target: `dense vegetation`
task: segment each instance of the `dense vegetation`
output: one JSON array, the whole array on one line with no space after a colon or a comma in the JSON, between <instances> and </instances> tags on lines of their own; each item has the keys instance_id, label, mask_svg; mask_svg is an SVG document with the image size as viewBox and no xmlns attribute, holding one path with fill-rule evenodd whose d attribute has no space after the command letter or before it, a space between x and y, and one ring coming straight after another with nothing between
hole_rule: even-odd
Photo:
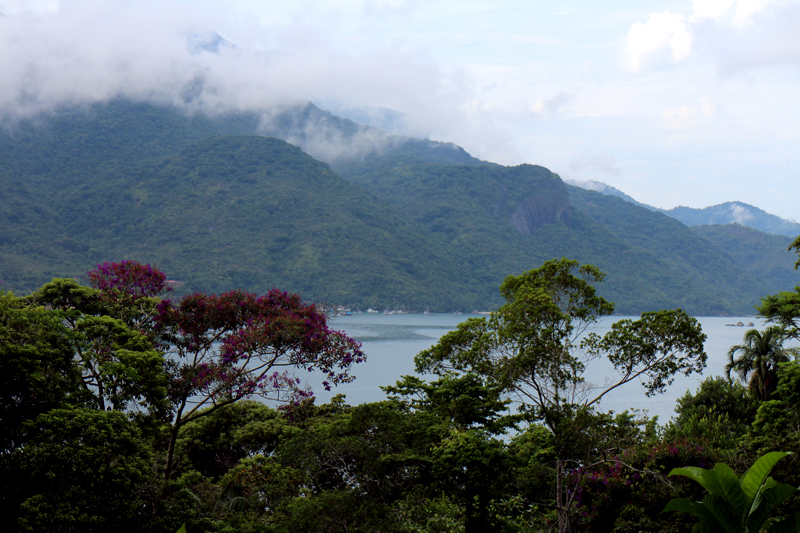
<instances>
[{"instance_id":1,"label":"dense vegetation","mask_svg":"<svg viewBox=\"0 0 800 533\"><path fill-rule=\"evenodd\" d=\"M635 314L652 308L679 307L694 315L751 314L759 296L800 282L800 276L791 268L785 242L761 233L699 228L695 232L667 217L613 198L563 185L557 175L537 166L504 167L479 161L452 144L398 137L351 123L306 103L274 115L187 116L170 109L125 101L115 101L85 109L66 109L34 121L6 125L0 136L0 288L25 295L55 276L79 277L95 263L126 257L152 262L172 273L178 292L227 290L236 287L263 293L276 285L314 300L360 307L442 311L497 308L503 301L496 289L508 273L520 273L553 257L570 257L600 266L609 276L601 291L617 304L616 313ZM278 136L331 163L329 167L287 143L253 134Z\"/></svg>"},{"instance_id":2,"label":"dense vegetation","mask_svg":"<svg viewBox=\"0 0 800 533\"><path fill-rule=\"evenodd\" d=\"M430 382L406 375L386 390L385 401L349 406L344 395L318 407L291 371L320 368L330 386L349 381L364 362L358 344L327 327L324 315L295 296L275 290L261 297L240 291L169 298L166 276L155 268L130 261L102 264L88 274L91 287L57 278L26 297L0 294L0 504L7 531L176 531L184 523L188 532L275 531L348 532L689 531L696 520L690 513L661 514L669 501L673 510L702 498L705 490L686 479L666 476L676 468L713 468L749 491L753 482L739 476L764 453L798 448L800 365L780 343L798 334L800 288L765 298L761 311L783 334L768 343L732 347L730 368L745 381L710 378L678 401L675 419L666 425L632 415L603 412L596 401L608 387L643 384L650 395L663 390L675 374L702 370L706 361L698 322L679 311L646 312L640 319L619 321L606 336L576 340L583 327L614 309L592 286L604 277L596 267L555 259L502 283L503 306L489 317L469 320L416 359L418 369L439 374ZM599 390L583 388L586 361L606 357L620 372L620 380ZM774 493L789 498L779 506L765 505L759 520L787 518L800 508L798 499L780 485ZM800 483L800 459L789 455L774 467L774 477L794 487ZM509 410L510 397L520 400L522 409ZM251 398L273 398L276 408ZM768 455L771 468L783 456Z\"/></svg>"}]
</instances>

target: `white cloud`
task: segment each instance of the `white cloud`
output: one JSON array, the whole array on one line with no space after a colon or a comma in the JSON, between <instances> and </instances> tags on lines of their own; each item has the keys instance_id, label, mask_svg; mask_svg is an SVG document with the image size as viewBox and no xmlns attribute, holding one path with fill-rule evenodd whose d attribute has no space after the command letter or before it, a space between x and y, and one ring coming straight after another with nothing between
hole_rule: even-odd
<instances>
[{"instance_id":1,"label":"white cloud","mask_svg":"<svg viewBox=\"0 0 800 533\"><path fill-rule=\"evenodd\" d=\"M651 14L647 23L634 23L629 32L626 50L626 64L634 70L638 70L654 59L660 59L666 51L673 62L680 62L688 56L692 48L692 38L685 19L682 15L666 12Z\"/></svg>"},{"instance_id":2,"label":"white cloud","mask_svg":"<svg viewBox=\"0 0 800 533\"><path fill-rule=\"evenodd\" d=\"M39 14L57 11L60 3L58 0L0 0L0 13L7 15L32 14Z\"/></svg>"},{"instance_id":3,"label":"white cloud","mask_svg":"<svg viewBox=\"0 0 800 533\"><path fill-rule=\"evenodd\" d=\"M732 204L730 207L731 216L734 221L739 224L743 225L749 220L753 218L752 213L745 207L741 205L737 204Z\"/></svg>"},{"instance_id":4,"label":"white cloud","mask_svg":"<svg viewBox=\"0 0 800 533\"><path fill-rule=\"evenodd\" d=\"M665 63L668 59L674 63L682 62L693 56L700 57L718 64L723 71L730 71L787 62L797 64L800 60L800 42L797 38L797 29L800 22L800 3L796 0L693 0L693 11L688 14L667 12L651 14L647 22L636 22L629 28L624 56L624 64L634 70Z\"/></svg>"},{"instance_id":5,"label":"white cloud","mask_svg":"<svg viewBox=\"0 0 800 533\"><path fill-rule=\"evenodd\" d=\"M696 19L703 18L711 18L715 19L723 17L731 11L737 4L737 0L692 0L693 8L692 18Z\"/></svg>"},{"instance_id":6,"label":"white cloud","mask_svg":"<svg viewBox=\"0 0 800 533\"><path fill-rule=\"evenodd\" d=\"M539 98L535 104L531 108L531 112L539 114L555 114L559 112L561 108L570 103L574 100L574 95L561 91L556 96L549 98Z\"/></svg>"},{"instance_id":7,"label":"white cloud","mask_svg":"<svg viewBox=\"0 0 800 533\"><path fill-rule=\"evenodd\" d=\"M463 67L439 65L423 53L393 45L367 46L355 53L326 27L290 19L259 27L270 47L259 50L241 46L221 47L215 54L197 47L198 37L213 35L213 30L230 25L218 12L194 10L187 4L141 0L110 2L102 0L65 0L59 3L40 0L33 11L22 12L19 2L1 4L10 14L0 20L0 118L17 118L47 111L64 104L85 104L121 96L182 106L191 111L267 110L301 101L337 101L343 106L374 106L401 110L406 133L469 145L478 157L483 149L512 154L508 137L498 130L475 96L472 80ZM406 2L353 3L349 9L406 9Z\"/></svg>"}]
</instances>

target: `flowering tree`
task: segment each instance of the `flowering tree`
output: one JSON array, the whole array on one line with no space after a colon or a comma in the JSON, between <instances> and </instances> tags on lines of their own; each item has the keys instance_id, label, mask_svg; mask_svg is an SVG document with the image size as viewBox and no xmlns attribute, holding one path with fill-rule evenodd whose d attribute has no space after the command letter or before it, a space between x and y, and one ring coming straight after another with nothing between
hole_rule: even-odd
<instances>
[{"instance_id":1,"label":"flowering tree","mask_svg":"<svg viewBox=\"0 0 800 533\"><path fill-rule=\"evenodd\" d=\"M359 343L328 327L327 317L312 304L305 304L298 296L274 289L263 297L237 290L215 295L196 293L185 296L176 302L158 297L169 290L165 274L156 268L131 261L105 263L89 273L89 278L109 311L116 317L146 334L165 357L164 365L169 374L168 394L174 409L165 470L168 478L173 470L175 445L180 430L187 423L237 401L256 396L292 405L313 394L290 370L300 368L307 371L320 370L326 375L322 384L328 391L332 385L352 381L351 365L365 360Z\"/></svg>"},{"instance_id":2,"label":"flowering tree","mask_svg":"<svg viewBox=\"0 0 800 533\"><path fill-rule=\"evenodd\" d=\"M87 273L92 287L98 290L106 312L117 318L138 329L148 329L147 322L152 318L158 298L172 290L167 283L165 274L160 270L149 264L144 265L134 261L127 260L119 262L105 262Z\"/></svg>"},{"instance_id":3,"label":"flowering tree","mask_svg":"<svg viewBox=\"0 0 800 533\"><path fill-rule=\"evenodd\" d=\"M175 410L166 468L168 477L173 465L174 445L181 427L188 422L241 399L256 396L283 402L295 403L313 393L287 369L321 370L326 377L322 384L326 388L355 379L349 372L351 365L365 360L359 343L328 327L326 317L317 311L314 305L305 305L298 296L274 289L263 297L241 291L231 291L218 295L194 294L186 296L177 303L163 299L158 306L154 324L160 340L174 366L170 390Z\"/></svg>"}]
</instances>

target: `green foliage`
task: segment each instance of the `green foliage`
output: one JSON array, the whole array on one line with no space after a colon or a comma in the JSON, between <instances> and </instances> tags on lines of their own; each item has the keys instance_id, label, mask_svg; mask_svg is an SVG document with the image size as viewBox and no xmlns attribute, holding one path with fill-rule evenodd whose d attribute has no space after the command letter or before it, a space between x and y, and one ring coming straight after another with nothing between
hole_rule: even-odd
<instances>
[{"instance_id":1,"label":"green foliage","mask_svg":"<svg viewBox=\"0 0 800 533\"><path fill-rule=\"evenodd\" d=\"M800 285L793 291L783 291L777 294L765 296L761 299L761 303L757 308L759 315L771 322L787 327L791 335L797 339L800 331Z\"/></svg>"},{"instance_id":2,"label":"green foliage","mask_svg":"<svg viewBox=\"0 0 800 533\"><path fill-rule=\"evenodd\" d=\"M761 530L779 504L792 495L797 489L786 484L779 484L768 476L776 463L788 454L784 452L771 452L758 459L752 467L739 477L726 464L718 463L712 470L695 467L676 468L669 474L684 476L700 484L709 493L702 502L696 502L686 498L672 500L665 508L664 512L680 511L693 514L701 520L694 528L694 532L713 531L723 531L727 533L755 533ZM800 512L787 518L769 527L769 531L782 532L793 532L800 531Z\"/></svg>"},{"instance_id":3,"label":"green foliage","mask_svg":"<svg viewBox=\"0 0 800 533\"><path fill-rule=\"evenodd\" d=\"M26 441L27 428L24 423L52 409L70 405L80 405L84 400L80 371L73 365L73 353L70 343L71 332L63 323L60 316L42 307L35 307L9 293L0 293L0 424L4 430L0 434L0 452L7 453L23 445Z\"/></svg>"},{"instance_id":4,"label":"green foliage","mask_svg":"<svg viewBox=\"0 0 800 533\"><path fill-rule=\"evenodd\" d=\"M660 513L668 502L677 495L697 497L701 494L699 488L678 480L668 481L666 474L680 465L709 466L717 462L715 453L685 438L674 440L667 438L656 441L644 442L629 442L627 446L614 450L608 460L590 466L583 474L572 478L576 502L575 507L576 527L583 531L659 531L679 533L692 529L690 517L664 515Z\"/></svg>"},{"instance_id":5,"label":"green foliage","mask_svg":"<svg viewBox=\"0 0 800 533\"><path fill-rule=\"evenodd\" d=\"M800 338L800 284L792 291L782 291L776 294L766 296L762 297L760 305L757 308L759 315L764 318L769 322L784 326L790 336L796 339ZM800 255L800 236L789 245L789 250L793 249ZM795 265L795 270L800 266L800 258Z\"/></svg>"},{"instance_id":6,"label":"green foliage","mask_svg":"<svg viewBox=\"0 0 800 533\"><path fill-rule=\"evenodd\" d=\"M188 423L182 428L177 442L178 456L184 458L184 462L176 467L180 470L192 469L211 479L218 479L246 459L261 455L268 456L273 453L285 429L285 424L278 412L259 402L248 400L225 406L212 415L198 418Z\"/></svg>"},{"instance_id":7,"label":"green foliage","mask_svg":"<svg viewBox=\"0 0 800 533\"><path fill-rule=\"evenodd\" d=\"M0 293L0 370L5 377L0 406L4 448L0 454L0 506L12 530L104 531L110 528L149 531L223 532L366 531L408 532L537 531L548 530L681 532L690 529L691 516L659 514L671 497L683 497L673 507L704 515L706 506L733 517L743 506L733 484L750 500L749 531L774 523L770 531L792 531L800 517L791 487L766 480L773 466L760 462L739 478L719 458L738 469L754 453L796 448L800 442L800 366L796 361L778 364L772 400L760 403L739 383L710 378L678 401L676 420L662 431L654 421L630 412L615 414L598 410L606 390L638 379L650 394L667 388L674 375L703 369L702 331L683 311L660 311L617 322L605 336L584 335L596 320L614 308L594 287L604 276L598 268L563 259L506 279L500 290L506 304L487 318L468 320L416 358L419 368L440 374L432 382L408 375L386 389L388 401L349 406L342 395L321 406L309 398L280 410L244 399L253 384L217 374L179 373L179 364L201 344L213 353L227 327L239 334L247 296L238 291L221 299L196 295L183 307L134 291L93 289L68 279L56 279L24 298ZM309 322L284 317L255 332L262 345L230 343L231 362L255 349L270 351L277 330L279 348L293 346L293 335ZM605 356L619 372L619 381L597 391L586 384L587 363ZM776 476L800 483L799 463L789 458L776 467ZM218 376L205 408L191 409L202 399L190 392L211 382L191 380ZM693 477L725 493L698 503L702 486L688 482ZM664 479L667 471L686 465L687 479ZM509 414L509 399L524 398L523 411ZM293 299L278 291L269 298ZM790 518L778 524L772 515Z\"/></svg>"},{"instance_id":8,"label":"green foliage","mask_svg":"<svg viewBox=\"0 0 800 533\"><path fill-rule=\"evenodd\" d=\"M158 300L145 297L138 307L130 309L120 315L117 308L102 298L100 291L80 285L73 280L55 279L25 299L35 304L49 306L51 315L61 320L68 330L62 333L62 338L75 358L82 377L85 395L90 395L95 406L102 410L109 408L124 411L137 411L139 415L159 419L165 418L170 407L167 395L167 376L164 371L165 362L163 354L154 348L152 341L138 328L144 328L141 317L149 315ZM108 314L118 314L119 318L113 318Z\"/></svg>"},{"instance_id":9,"label":"green foliage","mask_svg":"<svg viewBox=\"0 0 800 533\"><path fill-rule=\"evenodd\" d=\"M82 408L52 410L30 421L29 442L16 456L25 473L25 479L19 479L19 490L26 496L20 507L19 523L22 531L106 531L118 528L130 529L143 526L146 522L140 488L151 476L150 451L142 441L140 432L124 414L116 411L98 411Z\"/></svg>"},{"instance_id":10,"label":"green foliage","mask_svg":"<svg viewBox=\"0 0 800 533\"><path fill-rule=\"evenodd\" d=\"M705 334L701 332L698 321L681 310L664 310L655 312L644 312L639 320L624 319L614 323L610 331L601 339L591 334L587 338L584 344L592 355L606 354L608 359L622 376L620 380L624 384L635 377L641 379L647 396L664 392L667 386L672 383L676 374L690 375L694 372L701 373L705 367L707 357L704 351Z\"/></svg>"},{"instance_id":11,"label":"green foliage","mask_svg":"<svg viewBox=\"0 0 800 533\"><path fill-rule=\"evenodd\" d=\"M778 365L797 357L799 353L796 348L784 348L783 344L789 335L783 326L771 326L761 332L755 329L748 330L744 335L743 344L731 347L728 353L728 364L724 367L730 379L731 370L735 370L743 382L748 382L749 390L763 401L768 401L778 385Z\"/></svg>"},{"instance_id":12,"label":"green foliage","mask_svg":"<svg viewBox=\"0 0 800 533\"><path fill-rule=\"evenodd\" d=\"M352 183L346 183L326 166L281 141L242 136L264 133L290 139L312 149L309 135L316 127L347 142L364 129L307 105L288 110L261 127L258 116L189 117L171 109L119 100L85 109L65 109L39 122L23 123L0 135L0 226L0 288L28 293L54 276L79 277L94 264L112 257L138 257L172 272L179 291L221 292L235 287L262 293L277 285L314 301L331 301L357 307L401 307L439 311L486 309L503 303L495 289L506 274L522 272L553 257L569 256L595 264L610 274L603 295L617 303L617 312L632 314L664 307L679 307L694 315L747 314L760 295L780 289L794 273L787 267L770 274L742 267L751 248L775 249L769 237L732 237L737 245L712 244L674 220L611 197L564 186L559 177L540 166L506 167L480 162L453 145L373 134L388 140L385 152L336 157L335 168Z\"/></svg>"},{"instance_id":13,"label":"green foliage","mask_svg":"<svg viewBox=\"0 0 800 533\"><path fill-rule=\"evenodd\" d=\"M435 415L450 427L460 431L478 428L484 429L493 434L505 433L520 417L500 414L507 411L510 400L501 399L502 387L485 384L482 379L474 374L467 374L460 376L445 374L438 380L428 383L416 377L404 376L393 386L382 387L394 400L402 397L405 404L418 411Z\"/></svg>"},{"instance_id":14,"label":"green foliage","mask_svg":"<svg viewBox=\"0 0 800 533\"><path fill-rule=\"evenodd\" d=\"M665 437L669 439L688 438L696 442L706 442L719 450L735 450L738 442L747 432L751 423L756 419L756 411L759 407L758 399L739 383L720 377L709 377L704 380L694 394L688 391L678 400L675 410L677 417L665 428Z\"/></svg>"},{"instance_id":15,"label":"green foliage","mask_svg":"<svg viewBox=\"0 0 800 533\"><path fill-rule=\"evenodd\" d=\"M642 380L649 395L662 391L677 372L687 374L704 369L706 357L702 347L705 337L696 321L679 310L643 314L641 319L619 321L602 339L592 333L580 342L577 338L600 317L613 311L613 305L597 295L592 283L602 280L603 274L595 267L563 259L545 264L520 276L509 276L500 289L507 302L488 319L470 319L440 339L440 343L416 356L417 370L440 373L451 370L472 372L484 376L520 398L533 412L534 417L544 421L552 429L597 403L609 391L635 379ZM595 393L582 387L587 362L606 355L620 375L617 381Z\"/></svg>"},{"instance_id":16,"label":"green foliage","mask_svg":"<svg viewBox=\"0 0 800 533\"><path fill-rule=\"evenodd\" d=\"M559 531L566 531L575 520L576 486L582 482L588 466L608 462L612 451L635 445L642 437L629 415L624 413L617 417L596 411L595 407L608 392L633 380L641 381L648 395L664 391L677 373L702 372L707 358L702 346L705 339L696 320L679 310L644 313L639 320L619 320L603 338L591 333L579 341L579 336L602 316L612 313L613 305L597 295L593 284L604 279L597 267L563 259L549 262L520 276L509 276L500 288L507 302L488 318L470 319L440 339L440 343L416 356L417 370L442 374L451 371L475 373L519 400L529 420L542 422L552 433L548 445L555 460L553 477L556 485L553 497ZM605 356L620 375L617 380L597 390L584 385L588 361ZM647 439L655 438L655 428L650 426L644 434ZM544 474L541 470L533 469L537 476Z\"/></svg>"},{"instance_id":17,"label":"green foliage","mask_svg":"<svg viewBox=\"0 0 800 533\"><path fill-rule=\"evenodd\" d=\"M778 373L778 385L772 400L763 402L759 405L755 418L748 430L748 444L754 450L762 453L783 448L788 449L794 449L800 442L800 368L800 364L796 361L779 364Z\"/></svg>"}]
</instances>

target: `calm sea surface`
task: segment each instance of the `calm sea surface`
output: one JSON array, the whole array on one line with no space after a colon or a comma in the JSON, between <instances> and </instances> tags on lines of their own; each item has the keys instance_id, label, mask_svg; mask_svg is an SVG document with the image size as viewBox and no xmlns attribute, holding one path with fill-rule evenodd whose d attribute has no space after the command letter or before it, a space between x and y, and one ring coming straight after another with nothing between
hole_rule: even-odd
<instances>
[{"instance_id":1,"label":"calm sea surface","mask_svg":"<svg viewBox=\"0 0 800 533\"><path fill-rule=\"evenodd\" d=\"M385 400L385 395L379 387L392 384L403 375L414 375L414 356L435 344L440 337L468 318L481 315L427 314L388 315L364 313L332 319L331 326L362 342L362 348L367 355L367 361L354 366L353 372L358 378L352 383L341 385L327 392L319 385L321 378L313 373L306 376L318 399L317 403L324 403L337 393L345 394L347 403L352 404ZM708 338L705 345L708 361L704 375L678 376L666 393L647 399L640 383L634 381L620 387L606 396L600 405L600 409L620 412L626 409L646 409L650 416L658 416L661 423L667 422L673 414L676 400L688 390L695 391L700 381L707 376L722 375L727 358L727 352L732 345L740 344L747 327L731 327L725 325L740 322L746 324L753 322L756 328L763 329L764 323L755 317L697 317ZM596 361L587 369L586 379L594 384L601 385L612 376L608 362ZM601 336L608 331L612 323L625 317L604 317L592 331Z\"/></svg>"}]
</instances>

